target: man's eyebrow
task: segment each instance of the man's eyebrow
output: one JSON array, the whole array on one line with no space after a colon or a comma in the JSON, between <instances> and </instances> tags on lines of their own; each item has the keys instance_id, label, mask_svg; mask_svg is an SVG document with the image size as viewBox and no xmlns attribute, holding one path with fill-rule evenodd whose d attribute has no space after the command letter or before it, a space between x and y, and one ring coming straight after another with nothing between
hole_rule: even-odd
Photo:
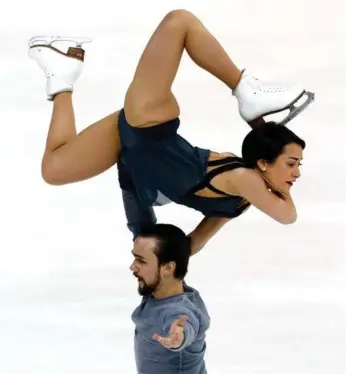
<instances>
[{"instance_id":1,"label":"man's eyebrow","mask_svg":"<svg viewBox=\"0 0 346 374\"><path fill-rule=\"evenodd\" d=\"M134 256L144 260L146 259L142 256L137 254L132 250L131 252Z\"/></svg>"}]
</instances>

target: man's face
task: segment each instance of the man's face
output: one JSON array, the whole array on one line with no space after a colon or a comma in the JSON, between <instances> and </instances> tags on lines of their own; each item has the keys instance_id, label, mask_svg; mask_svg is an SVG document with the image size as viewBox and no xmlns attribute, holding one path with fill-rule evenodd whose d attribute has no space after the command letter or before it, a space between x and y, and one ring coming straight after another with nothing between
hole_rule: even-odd
<instances>
[{"instance_id":1,"label":"man's face","mask_svg":"<svg viewBox=\"0 0 346 374\"><path fill-rule=\"evenodd\" d=\"M157 239L151 238L137 237L134 242L134 247L132 251L133 257L134 255L134 260L130 268L134 275L138 280L138 291L140 295L145 296L149 295L155 291L161 283L161 279L160 268L158 265L158 260L156 255L155 250L157 246Z\"/></svg>"}]
</instances>

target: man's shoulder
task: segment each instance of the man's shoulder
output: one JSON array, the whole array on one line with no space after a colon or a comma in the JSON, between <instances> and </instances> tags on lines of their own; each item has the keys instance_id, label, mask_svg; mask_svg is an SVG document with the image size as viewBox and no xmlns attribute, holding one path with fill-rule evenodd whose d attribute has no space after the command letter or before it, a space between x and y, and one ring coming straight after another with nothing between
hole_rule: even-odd
<instances>
[{"instance_id":1,"label":"man's shoulder","mask_svg":"<svg viewBox=\"0 0 346 374\"><path fill-rule=\"evenodd\" d=\"M191 323L195 325L199 325L203 321L209 320L209 316L206 308L202 299L196 293L193 295L184 293L181 298L177 299L173 299L169 304L167 304L158 310L159 317L163 319L163 320L179 318L183 315L187 315Z\"/></svg>"}]
</instances>

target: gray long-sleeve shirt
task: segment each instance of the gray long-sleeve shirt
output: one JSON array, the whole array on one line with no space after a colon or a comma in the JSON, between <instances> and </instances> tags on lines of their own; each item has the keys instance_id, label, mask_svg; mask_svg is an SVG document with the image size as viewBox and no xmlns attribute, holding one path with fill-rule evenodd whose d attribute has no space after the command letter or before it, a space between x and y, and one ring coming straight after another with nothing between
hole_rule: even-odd
<instances>
[{"instance_id":1,"label":"gray long-sleeve shirt","mask_svg":"<svg viewBox=\"0 0 346 374\"><path fill-rule=\"evenodd\" d=\"M170 374L207 374L204 358L206 349L205 336L210 324L210 319L205 305L197 290L184 284L184 293L163 299L155 299L152 297L144 297L141 303L133 313L132 319L135 324L135 350L136 362L138 374L155 374L159 373ZM156 333L162 336L167 336L170 327L173 322L183 315L187 315L188 319L184 325L184 342L181 347L174 349L167 349L158 342L151 338Z\"/></svg>"}]
</instances>

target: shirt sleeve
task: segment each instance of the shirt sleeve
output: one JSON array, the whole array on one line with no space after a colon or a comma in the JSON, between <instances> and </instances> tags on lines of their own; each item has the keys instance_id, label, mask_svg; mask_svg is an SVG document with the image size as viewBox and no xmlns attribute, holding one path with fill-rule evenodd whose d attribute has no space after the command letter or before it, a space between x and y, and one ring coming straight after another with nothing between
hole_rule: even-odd
<instances>
[{"instance_id":1,"label":"shirt sleeve","mask_svg":"<svg viewBox=\"0 0 346 374\"><path fill-rule=\"evenodd\" d=\"M133 239L135 239L137 235L139 235L144 228L155 224L157 220L154 210L151 206L146 207L142 207L137 196L136 189L133 183L130 173L128 173L123 163L119 162L118 165L118 178L122 193L123 204L127 221L127 226L129 230L133 233Z\"/></svg>"},{"instance_id":2,"label":"shirt sleeve","mask_svg":"<svg viewBox=\"0 0 346 374\"><path fill-rule=\"evenodd\" d=\"M170 349L172 351L181 351L186 348L194 342L198 334L200 324L198 319L196 315L190 309L180 306L176 308L170 307L165 309L161 316L161 327L163 332L163 336L167 336L172 323L184 315L188 315L188 320L184 324L184 340L182 345L178 348Z\"/></svg>"},{"instance_id":3,"label":"shirt sleeve","mask_svg":"<svg viewBox=\"0 0 346 374\"><path fill-rule=\"evenodd\" d=\"M138 198L135 192L130 191L122 190L123 203L127 220L127 226L129 230L133 233L133 239L135 239L141 232L144 228L155 224L157 221L155 213L152 207L142 208L138 202Z\"/></svg>"}]
</instances>

